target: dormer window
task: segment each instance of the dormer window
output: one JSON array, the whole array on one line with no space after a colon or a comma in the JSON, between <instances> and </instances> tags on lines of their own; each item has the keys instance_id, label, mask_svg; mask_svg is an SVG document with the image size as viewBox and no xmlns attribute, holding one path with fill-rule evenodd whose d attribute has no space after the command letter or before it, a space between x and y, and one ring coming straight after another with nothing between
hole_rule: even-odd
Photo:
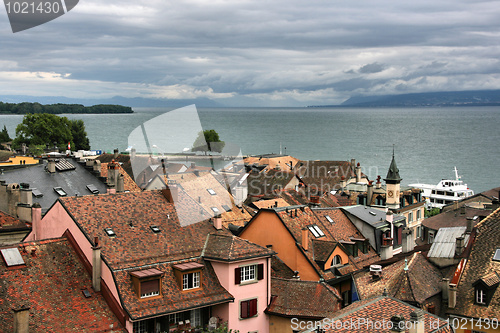
<instances>
[{"instance_id":1,"label":"dormer window","mask_svg":"<svg viewBox=\"0 0 500 333\"><path fill-rule=\"evenodd\" d=\"M205 265L195 262L186 262L188 263L177 264L172 266L174 269L174 273L180 287L183 291L188 291L197 289L201 288L202 282L202 269Z\"/></svg>"},{"instance_id":2,"label":"dormer window","mask_svg":"<svg viewBox=\"0 0 500 333\"><path fill-rule=\"evenodd\" d=\"M138 297L142 299L161 295L161 284L163 272L154 268L149 269L130 272L131 278Z\"/></svg>"},{"instance_id":3,"label":"dormer window","mask_svg":"<svg viewBox=\"0 0 500 333\"><path fill-rule=\"evenodd\" d=\"M482 289L476 288L476 303L481 305L485 305L486 304L485 297L486 299L486 294L484 290Z\"/></svg>"},{"instance_id":4,"label":"dormer window","mask_svg":"<svg viewBox=\"0 0 500 333\"><path fill-rule=\"evenodd\" d=\"M315 224L313 225L308 226L309 231L317 238L324 236L326 236L325 235L321 229Z\"/></svg>"},{"instance_id":5,"label":"dormer window","mask_svg":"<svg viewBox=\"0 0 500 333\"><path fill-rule=\"evenodd\" d=\"M335 255L332 261L332 262L331 266L333 267L342 266L342 260L340 256L341 255Z\"/></svg>"},{"instance_id":6,"label":"dormer window","mask_svg":"<svg viewBox=\"0 0 500 333\"><path fill-rule=\"evenodd\" d=\"M482 277L471 285L474 287L475 297L475 304L480 305L488 306L497 288L500 283L500 279L499 274L498 276L496 272L492 272Z\"/></svg>"}]
</instances>

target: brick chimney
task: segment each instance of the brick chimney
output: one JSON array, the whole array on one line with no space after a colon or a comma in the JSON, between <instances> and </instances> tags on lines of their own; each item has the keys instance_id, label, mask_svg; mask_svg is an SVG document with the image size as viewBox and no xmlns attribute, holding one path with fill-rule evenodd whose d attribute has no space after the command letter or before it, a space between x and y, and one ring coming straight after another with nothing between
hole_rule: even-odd
<instances>
[{"instance_id":1,"label":"brick chimney","mask_svg":"<svg viewBox=\"0 0 500 333\"><path fill-rule=\"evenodd\" d=\"M359 162L358 161L356 168L356 181L357 183L361 182L361 167Z\"/></svg>"},{"instance_id":2,"label":"brick chimney","mask_svg":"<svg viewBox=\"0 0 500 333\"><path fill-rule=\"evenodd\" d=\"M36 202L32 205L31 212L32 231L34 235L34 240L37 240L42 238L41 232L42 228L41 224L42 216L42 210L41 205L37 202Z\"/></svg>"},{"instance_id":3,"label":"brick chimney","mask_svg":"<svg viewBox=\"0 0 500 333\"><path fill-rule=\"evenodd\" d=\"M107 181L108 185L114 185L115 189L117 186L117 184L119 172L119 164L114 161L116 160L111 160L113 161L108 164L108 177Z\"/></svg>"},{"instance_id":4,"label":"brick chimney","mask_svg":"<svg viewBox=\"0 0 500 333\"><path fill-rule=\"evenodd\" d=\"M12 310L14 314L14 328L13 332L16 333L28 333L29 331L29 313L30 307L26 307L22 306L20 308L12 309Z\"/></svg>"},{"instance_id":5,"label":"brick chimney","mask_svg":"<svg viewBox=\"0 0 500 333\"><path fill-rule=\"evenodd\" d=\"M409 325L409 333L423 333L425 332L424 313L422 309L418 309L410 313L410 319L411 325Z\"/></svg>"},{"instance_id":6,"label":"brick chimney","mask_svg":"<svg viewBox=\"0 0 500 333\"><path fill-rule=\"evenodd\" d=\"M101 256L101 246L99 246L99 241L98 237L94 237L94 242L95 246L92 247L92 283L93 289L97 292L101 290L101 261L102 263Z\"/></svg>"},{"instance_id":7,"label":"brick chimney","mask_svg":"<svg viewBox=\"0 0 500 333\"><path fill-rule=\"evenodd\" d=\"M212 217L214 228L217 230L221 230L222 228L222 219L220 215L219 215Z\"/></svg>"},{"instance_id":8,"label":"brick chimney","mask_svg":"<svg viewBox=\"0 0 500 333\"><path fill-rule=\"evenodd\" d=\"M47 169L49 173L55 173L56 171L55 164L56 164L54 159L52 158L51 157L48 161Z\"/></svg>"},{"instance_id":9,"label":"brick chimney","mask_svg":"<svg viewBox=\"0 0 500 333\"><path fill-rule=\"evenodd\" d=\"M308 228L304 227L303 229L302 227L302 246L305 251L308 251L309 247L309 239L308 234L309 232Z\"/></svg>"}]
</instances>

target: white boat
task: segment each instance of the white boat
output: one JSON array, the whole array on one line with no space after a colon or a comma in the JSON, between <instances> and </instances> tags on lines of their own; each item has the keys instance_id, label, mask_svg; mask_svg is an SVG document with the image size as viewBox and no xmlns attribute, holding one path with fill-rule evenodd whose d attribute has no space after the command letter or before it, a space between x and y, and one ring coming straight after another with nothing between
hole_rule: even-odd
<instances>
[{"instance_id":1,"label":"white boat","mask_svg":"<svg viewBox=\"0 0 500 333\"><path fill-rule=\"evenodd\" d=\"M433 208L438 208L440 209L444 206L471 196L475 193L470 189L463 182L458 174L457 168L454 166L455 179L442 179L437 185L423 184L409 184L410 187L419 188L423 190L423 197L426 200L428 209Z\"/></svg>"}]
</instances>

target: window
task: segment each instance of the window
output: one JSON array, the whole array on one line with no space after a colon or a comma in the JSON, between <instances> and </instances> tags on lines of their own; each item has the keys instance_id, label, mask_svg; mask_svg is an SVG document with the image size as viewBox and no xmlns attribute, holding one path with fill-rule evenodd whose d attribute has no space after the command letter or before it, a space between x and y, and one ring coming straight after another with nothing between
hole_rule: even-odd
<instances>
[{"instance_id":1,"label":"window","mask_svg":"<svg viewBox=\"0 0 500 333\"><path fill-rule=\"evenodd\" d=\"M212 189L210 188L206 190L212 195L216 195L216 192Z\"/></svg>"},{"instance_id":2,"label":"window","mask_svg":"<svg viewBox=\"0 0 500 333\"><path fill-rule=\"evenodd\" d=\"M152 229L151 230L155 233L159 233L161 231L158 226L154 225L153 225L149 227Z\"/></svg>"},{"instance_id":3,"label":"window","mask_svg":"<svg viewBox=\"0 0 500 333\"><path fill-rule=\"evenodd\" d=\"M235 268L235 284L239 284L252 282L264 279L264 264L259 264L257 265L249 265Z\"/></svg>"},{"instance_id":4,"label":"window","mask_svg":"<svg viewBox=\"0 0 500 333\"><path fill-rule=\"evenodd\" d=\"M408 220L410 223L413 222L413 214L411 211L408 215Z\"/></svg>"},{"instance_id":5,"label":"window","mask_svg":"<svg viewBox=\"0 0 500 333\"><path fill-rule=\"evenodd\" d=\"M421 237L421 226L417 226L416 231L416 237L419 238Z\"/></svg>"},{"instance_id":6,"label":"window","mask_svg":"<svg viewBox=\"0 0 500 333\"><path fill-rule=\"evenodd\" d=\"M421 210L419 210L421 209L417 210L417 220L420 220L421 218Z\"/></svg>"},{"instance_id":7,"label":"window","mask_svg":"<svg viewBox=\"0 0 500 333\"><path fill-rule=\"evenodd\" d=\"M308 226L308 228L315 237L318 238L324 236L326 236L325 235L320 228L316 225L312 225Z\"/></svg>"},{"instance_id":8,"label":"window","mask_svg":"<svg viewBox=\"0 0 500 333\"><path fill-rule=\"evenodd\" d=\"M183 274L182 283L183 290L188 290L198 288L200 287L200 272L194 272L192 273L187 273Z\"/></svg>"},{"instance_id":9,"label":"window","mask_svg":"<svg viewBox=\"0 0 500 333\"><path fill-rule=\"evenodd\" d=\"M253 317L257 315L257 299L250 299L252 300L241 301L240 304L240 318L244 319Z\"/></svg>"},{"instance_id":10,"label":"window","mask_svg":"<svg viewBox=\"0 0 500 333\"><path fill-rule=\"evenodd\" d=\"M486 304L485 297L486 296L484 290L482 289L477 288L476 291L476 303L479 304Z\"/></svg>"},{"instance_id":11,"label":"window","mask_svg":"<svg viewBox=\"0 0 500 333\"><path fill-rule=\"evenodd\" d=\"M202 325L201 313L201 309L194 309L196 310L191 310L190 313L191 326L193 327L197 327Z\"/></svg>"},{"instance_id":12,"label":"window","mask_svg":"<svg viewBox=\"0 0 500 333\"><path fill-rule=\"evenodd\" d=\"M325 218L326 218L328 222L333 223L334 223L333 219L328 215L326 215Z\"/></svg>"},{"instance_id":13,"label":"window","mask_svg":"<svg viewBox=\"0 0 500 333\"><path fill-rule=\"evenodd\" d=\"M153 296L158 296L159 294L160 279L155 279L153 280L145 281L141 281L141 298L145 298Z\"/></svg>"},{"instance_id":14,"label":"window","mask_svg":"<svg viewBox=\"0 0 500 333\"><path fill-rule=\"evenodd\" d=\"M176 313L174 314L170 314L168 317L168 321L169 323L177 325L177 323L183 320L182 316L180 315L183 313Z\"/></svg>"},{"instance_id":15,"label":"window","mask_svg":"<svg viewBox=\"0 0 500 333\"><path fill-rule=\"evenodd\" d=\"M256 265L249 265L251 266L247 266L241 267L241 280L242 284L244 282L252 281L256 279Z\"/></svg>"},{"instance_id":16,"label":"window","mask_svg":"<svg viewBox=\"0 0 500 333\"><path fill-rule=\"evenodd\" d=\"M148 332L148 328L147 321L145 320L137 322L135 322L133 324L133 332L136 333L146 333Z\"/></svg>"},{"instance_id":17,"label":"window","mask_svg":"<svg viewBox=\"0 0 500 333\"><path fill-rule=\"evenodd\" d=\"M496 261L500 261L500 248L496 249L496 251L493 257L493 260Z\"/></svg>"},{"instance_id":18,"label":"window","mask_svg":"<svg viewBox=\"0 0 500 333\"><path fill-rule=\"evenodd\" d=\"M434 233L433 231L429 231L428 239L428 243L431 244L434 242Z\"/></svg>"},{"instance_id":19,"label":"window","mask_svg":"<svg viewBox=\"0 0 500 333\"><path fill-rule=\"evenodd\" d=\"M332 261L332 267L341 266L342 264L342 260L340 256L341 255L335 255L335 256Z\"/></svg>"}]
</instances>

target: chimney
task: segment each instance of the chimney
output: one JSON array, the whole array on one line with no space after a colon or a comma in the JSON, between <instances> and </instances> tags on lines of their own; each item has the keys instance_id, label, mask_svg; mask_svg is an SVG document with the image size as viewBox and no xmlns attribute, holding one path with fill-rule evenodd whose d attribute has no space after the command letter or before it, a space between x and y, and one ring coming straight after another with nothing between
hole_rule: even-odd
<instances>
[{"instance_id":1,"label":"chimney","mask_svg":"<svg viewBox=\"0 0 500 333\"><path fill-rule=\"evenodd\" d=\"M354 171L356 165L356 161L355 159L351 159L351 170Z\"/></svg>"},{"instance_id":2,"label":"chimney","mask_svg":"<svg viewBox=\"0 0 500 333\"><path fill-rule=\"evenodd\" d=\"M372 276L372 280L377 281L375 280L380 280L382 276L382 266L380 265L370 265L369 272L370 270L370 275Z\"/></svg>"},{"instance_id":3,"label":"chimney","mask_svg":"<svg viewBox=\"0 0 500 333\"><path fill-rule=\"evenodd\" d=\"M178 198L178 189L177 184L173 181L169 180L167 183L167 187L166 188L162 190L162 193L165 197L169 203L174 203Z\"/></svg>"},{"instance_id":4,"label":"chimney","mask_svg":"<svg viewBox=\"0 0 500 333\"><path fill-rule=\"evenodd\" d=\"M20 203L24 205L31 206L32 204L32 189L29 188L29 184L21 183L20 199Z\"/></svg>"},{"instance_id":5,"label":"chimney","mask_svg":"<svg viewBox=\"0 0 500 333\"><path fill-rule=\"evenodd\" d=\"M200 174L199 170L194 170L193 172L198 178Z\"/></svg>"},{"instance_id":6,"label":"chimney","mask_svg":"<svg viewBox=\"0 0 500 333\"><path fill-rule=\"evenodd\" d=\"M48 164L47 168L49 173L55 173L56 171L55 164L56 164L54 159L50 158L48 161Z\"/></svg>"},{"instance_id":7,"label":"chimney","mask_svg":"<svg viewBox=\"0 0 500 333\"><path fill-rule=\"evenodd\" d=\"M456 248L455 255L457 256L461 256L464 250L465 246L464 236L461 236L456 238Z\"/></svg>"},{"instance_id":8,"label":"chimney","mask_svg":"<svg viewBox=\"0 0 500 333\"><path fill-rule=\"evenodd\" d=\"M402 253L408 253L414 250L414 240L412 236L412 231L410 228L406 227L405 227L402 232Z\"/></svg>"},{"instance_id":9,"label":"chimney","mask_svg":"<svg viewBox=\"0 0 500 333\"><path fill-rule=\"evenodd\" d=\"M14 183L7 185L7 212L8 214L13 216L17 216L17 205L20 201L20 188L18 184Z\"/></svg>"},{"instance_id":10,"label":"chimney","mask_svg":"<svg viewBox=\"0 0 500 333\"><path fill-rule=\"evenodd\" d=\"M119 172L119 164L115 162L114 158L111 163L108 164L108 177L107 181L108 185L112 185L117 188L117 184Z\"/></svg>"},{"instance_id":11,"label":"chimney","mask_svg":"<svg viewBox=\"0 0 500 333\"><path fill-rule=\"evenodd\" d=\"M448 300L448 287L450 280L449 278L443 278L441 282L442 299L446 301Z\"/></svg>"},{"instance_id":12,"label":"chimney","mask_svg":"<svg viewBox=\"0 0 500 333\"><path fill-rule=\"evenodd\" d=\"M119 174L118 177L116 191L119 192L124 192L124 176L121 174Z\"/></svg>"},{"instance_id":13,"label":"chimney","mask_svg":"<svg viewBox=\"0 0 500 333\"><path fill-rule=\"evenodd\" d=\"M371 201L372 203L374 189L373 188L373 181L369 181L368 185L367 186L367 205L371 205Z\"/></svg>"},{"instance_id":14,"label":"chimney","mask_svg":"<svg viewBox=\"0 0 500 333\"><path fill-rule=\"evenodd\" d=\"M109 188L107 190L107 194L115 194L116 192L116 190L113 184L108 185Z\"/></svg>"},{"instance_id":15,"label":"chimney","mask_svg":"<svg viewBox=\"0 0 500 333\"><path fill-rule=\"evenodd\" d=\"M43 238L41 234L40 235L42 228L41 224L42 214L42 210L41 205L37 202L35 202L32 206L31 211L32 215L31 217L32 227L32 231L34 235L34 240L38 240Z\"/></svg>"},{"instance_id":16,"label":"chimney","mask_svg":"<svg viewBox=\"0 0 500 333\"><path fill-rule=\"evenodd\" d=\"M101 289L101 248L98 243L99 243L99 241L98 237L94 237L94 242L95 246L92 247L92 283L93 289L98 293Z\"/></svg>"},{"instance_id":17,"label":"chimney","mask_svg":"<svg viewBox=\"0 0 500 333\"><path fill-rule=\"evenodd\" d=\"M466 226L466 233L470 234L472 231L474 223L474 219L472 218L467 218L466 223L467 223Z\"/></svg>"},{"instance_id":18,"label":"chimney","mask_svg":"<svg viewBox=\"0 0 500 333\"><path fill-rule=\"evenodd\" d=\"M378 174L376 184L376 188L379 189L381 188L381 176L379 175Z\"/></svg>"},{"instance_id":19,"label":"chimney","mask_svg":"<svg viewBox=\"0 0 500 333\"><path fill-rule=\"evenodd\" d=\"M344 188L345 188L347 184L345 176L341 176L341 187Z\"/></svg>"},{"instance_id":20,"label":"chimney","mask_svg":"<svg viewBox=\"0 0 500 333\"><path fill-rule=\"evenodd\" d=\"M114 155L113 159L116 160L118 159L118 154L119 156L118 151L118 150L116 147L114 150Z\"/></svg>"},{"instance_id":21,"label":"chimney","mask_svg":"<svg viewBox=\"0 0 500 333\"><path fill-rule=\"evenodd\" d=\"M293 171L293 161L290 161L290 171Z\"/></svg>"},{"instance_id":22,"label":"chimney","mask_svg":"<svg viewBox=\"0 0 500 333\"><path fill-rule=\"evenodd\" d=\"M163 158L161 161L163 174L166 175L167 173L165 164L165 160Z\"/></svg>"},{"instance_id":23,"label":"chimney","mask_svg":"<svg viewBox=\"0 0 500 333\"><path fill-rule=\"evenodd\" d=\"M356 168L356 181L357 183L361 182L361 167L359 162L358 161Z\"/></svg>"},{"instance_id":24,"label":"chimney","mask_svg":"<svg viewBox=\"0 0 500 333\"><path fill-rule=\"evenodd\" d=\"M422 309L418 309L410 313L410 320L411 324L409 328L409 333L423 333L425 332L424 313Z\"/></svg>"},{"instance_id":25,"label":"chimney","mask_svg":"<svg viewBox=\"0 0 500 333\"><path fill-rule=\"evenodd\" d=\"M387 260L392 258L393 256L393 249L392 240L390 245L382 245L381 247L380 254L381 260Z\"/></svg>"},{"instance_id":26,"label":"chimney","mask_svg":"<svg viewBox=\"0 0 500 333\"><path fill-rule=\"evenodd\" d=\"M448 295L449 298L448 303L448 308L453 309L455 308L456 304L457 288L456 284L449 284Z\"/></svg>"},{"instance_id":27,"label":"chimney","mask_svg":"<svg viewBox=\"0 0 500 333\"><path fill-rule=\"evenodd\" d=\"M404 317L401 315L395 315L390 318L392 326L391 331L392 332L404 332L405 330L405 326Z\"/></svg>"},{"instance_id":28,"label":"chimney","mask_svg":"<svg viewBox=\"0 0 500 333\"><path fill-rule=\"evenodd\" d=\"M212 217L214 228L217 230L221 230L222 228L222 219L220 215L219 215Z\"/></svg>"},{"instance_id":29,"label":"chimney","mask_svg":"<svg viewBox=\"0 0 500 333\"><path fill-rule=\"evenodd\" d=\"M305 226L303 229L302 227L302 246L305 251L308 251L309 247L309 239L308 235L309 231Z\"/></svg>"},{"instance_id":30,"label":"chimney","mask_svg":"<svg viewBox=\"0 0 500 333\"><path fill-rule=\"evenodd\" d=\"M386 221L392 224L393 220L393 212L390 210L388 210L386 214Z\"/></svg>"},{"instance_id":31,"label":"chimney","mask_svg":"<svg viewBox=\"0 0 500 333\"><path fill-rule=\"evenodd\" d=\"M12 310L14 314L14 333L28 333L29 329L29 313L30 307L24 307L24 305L20 307L22 308L16 309L12 309Z\"/></svg>"},{"instance_id":32,"label":"chimney","mask_svg":"<svg viewBox=\"0 0 500 333\"><path fill-rule=\"evenodd\" d=\"M94 160L93 167L93 172L98 175L101 175L101 161L99 160Z\"/></svg>"},{"instance_id":33,"label":"chimney","mask_svg":"<svg viewBox=\"0 0 500 333\"><path fill-rule=\"evenodd\" d=\"M190 167L194 169L195 167L196 169L196 163L195 162L191 162L191 166Z\"/></svg>"}]
</instances>

